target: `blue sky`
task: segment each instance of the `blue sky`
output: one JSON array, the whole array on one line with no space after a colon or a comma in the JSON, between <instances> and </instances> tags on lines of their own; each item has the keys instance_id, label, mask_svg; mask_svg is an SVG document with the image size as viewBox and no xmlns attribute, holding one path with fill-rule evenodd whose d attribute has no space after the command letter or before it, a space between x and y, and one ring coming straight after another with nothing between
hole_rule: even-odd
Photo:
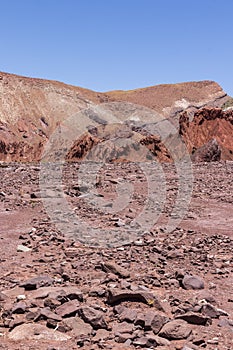
<instances>
[{"instance_id":1,"label":"blue sky","mask_svg":"<svg viewBox=\"0 0 233 350\"><path fill-rule=\"evenodd\" d=\"M208 79L217 81L227 93L233 96L233 47L232 43L233 37L233 0L227 0L6 0L0 0L0 11L1 15L0 26L0 70L21 75L53 79L99 91L104 91L116 89L131 89L159 84Z\"/></svg>"}]
</instances>

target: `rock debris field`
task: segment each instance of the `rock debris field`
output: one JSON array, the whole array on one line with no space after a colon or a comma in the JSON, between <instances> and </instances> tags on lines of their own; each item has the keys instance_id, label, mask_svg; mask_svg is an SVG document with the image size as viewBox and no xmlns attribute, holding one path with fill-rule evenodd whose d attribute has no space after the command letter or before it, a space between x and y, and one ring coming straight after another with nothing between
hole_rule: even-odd
<instances>
[{"instance_id":1,"label":"rock debris field","mask_svg":"<svg viewBox=\"0 0 233 350\"><path fill-rule=\"evenodd\" d=\"M84 244L70 234L69 219L54 207L57 220L51 220L45 207L46 194L42 195L39 183L40 169L39 164L0 163L0 220L1 224L0 287L0 349L48 350L97 349L175 349L179 350L204 349L233 349L233 205L232 186L233 162L218 162L193 164L193 190L187 212L179 224L169 233L166 229L166 223L172 211L178 191L178 180L174 165L170 164L162 165L166 181L166 199L161 208L161 214L157 222L147 230L128 242L123 241L112 247L90 244ZM71 163L64 166L62 184L64 198L77 218L81 218L88 227L103 228L108 238L114 228L124 231L143 208L147 195L147 180L142 171L131 164L107 164L97 173L96 196L105 200L107 208L116 198L116 188L122 179L129 181L134 186L129 202L121 211L101 213L88 199L88 189L84 192L77 180L79 163ZM63 222L62 231L58 230L59 217ZM53 197L51 193L47 192L47 197Z\"/></svg>"}]
</instances>

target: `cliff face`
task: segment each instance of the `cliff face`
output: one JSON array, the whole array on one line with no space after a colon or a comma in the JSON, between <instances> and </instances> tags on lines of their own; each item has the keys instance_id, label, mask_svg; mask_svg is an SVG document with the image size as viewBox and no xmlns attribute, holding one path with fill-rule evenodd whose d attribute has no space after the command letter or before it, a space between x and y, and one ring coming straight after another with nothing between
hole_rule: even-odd
<instances>
[{"instance_id":1,"label":"cliff face","mask_svg":"<svg viewBox=\"0 0 233 350\"><path fill-rule=\"evenodd\" d=\"M200 108L205 106L218 107L224 104L229 98L217 83L209 81L157 86L129 91L117 91L101 93L68 85L58 82L39 79L27 78L0 72L0 161L39 161L45 145L58 125L68 118L93 105L107 102L122 101L138 104L153 109L172 121L178 128L178 117L180 113L186 111L187 115L192 114ZM191 153L194 148L200 147L213 136L219 143L223 149L222 154L225 159L231 158L232 142L227 132L229 123L222 115L220 109L215 119L210 121L208 116L211 110L207 110L203 115L195 116L193 122L187 122L187 116L182 116L180 129ZM104 126L96 135L89 133L83 136L80 141L76 142L68 153L68 159L80 159L89 152L91 148L106 139L110 131ZM160 160L169 161L170 157L165 147L158 138L144 135L135 136L135 132L130 131L129 135L135 137L136 141L145 146ZM112 150L111 159L115 159L118 155L116 150ZM122 157L123 160L125 151L130 154L131 150L123 150ZM203 116L204 122L199 122ZM224 141L220 141L224 136Z\"/></svg>"},{"instance_id":2,"label":"cliff face","mask_svg":"<svg viewBox=\"0 0 233 350\"><path fill-rule=\"evenodd\" d=\"M0 72L0 160L11 161L26 161L39 160L43 146L47 141L54 129L68 116L72 115L87 107L92 100L95 103L99 103L99 98L97 93L87 90L67 85L62 83L36 79L26 78Z\"/></svg>"},{"instance_id":3,"label":"cliff face","mask_svg":"<svg viewBox=\"0 0 233 350\"><path fill-rule=\"evenodd\" d=\"M155 110L169 118L177 116L184 110L194 111L207 105L210 106L221 106L225 101L229 99L226 94L216 82L210 81L202 81L198 82L191 82L175 84L168 84L160 85L139 89L127 91L112 91L107 94L116 100L117 100L135 103L142 105Z\"/></svg>"},{"instance_id":4,"label":"cliff face","mask_svg":"<svg viewBox=\"0 0 233 350\"><path fill-rule=\"evenodd\" d=\"M220 159L227 160L233 160L233 110L224 111L219 108L203 108L195 113L191 121L186 111L180 116L180 134L185 142L189 151L193 156L193 160L216 160ZM218 153L220 149L221 154Z\"/></svg>"}]
</instances>

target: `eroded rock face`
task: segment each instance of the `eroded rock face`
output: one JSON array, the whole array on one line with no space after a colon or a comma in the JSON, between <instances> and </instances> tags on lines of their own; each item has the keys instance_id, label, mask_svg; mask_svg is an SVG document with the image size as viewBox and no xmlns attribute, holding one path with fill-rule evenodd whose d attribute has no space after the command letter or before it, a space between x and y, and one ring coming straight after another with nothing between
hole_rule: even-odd
<instances>
[{"instance_id":1,"label":"eroded rock face","mask_svg":"<svg viewBox=\"0 0 233 350\"><path fill-rule=\"evenodd\" d=\"M221 107L229 98L217 83L210 81L196 82L166 85L162 85L130 91L116 91L104 93L98 93L93 91L72 86L57 82L38 79L27 78L0 72L0 161L39 161L46 144L55 130L59 130L60 124L70 117L75 116L81 120L79 113L91 106L103 103L120 101L146 107L158 113L164 118L168 118L178 128L178 114L184 111L192 112L206 105ZM109 161L132 159L136 156L138 160L149 160L154 157L157 161L170 162L171 158L167 148L157 135L145 135L138 130L124 126L122 130L109 128L105 125L97 129L90 126L90 130L76 142L67 148L67 160L82 160L92 149L92 156ZM195 129L191 123L191 129L183 122L181 129L185 132L184 139L188 146L190 152L208 142L210 137L201 138L201 142L194 141L197 133L206 125L205 121L203 127L198 124L197 131L189 131ZM222 135L221 127L216 131L215 125L208 124L213 136L224 150L222 150L222 160L231 157L230 151L232 147L228 145L228 138L224 144L218 142ZM107 143L107 149L101 146L114 134L120 147L116 147L115 143ZM211 118L219 119L219 113L211 112ZM123 138L130 140L122 146L120 142ZM204 113L204 119L209 120L209 113ZM221 122L221 124L225 130L226 122ZM229 115L233 112L229 110L224 113ZM96 116L92 116L94 121L96 121Z\"/></svg>"}]
</instances>

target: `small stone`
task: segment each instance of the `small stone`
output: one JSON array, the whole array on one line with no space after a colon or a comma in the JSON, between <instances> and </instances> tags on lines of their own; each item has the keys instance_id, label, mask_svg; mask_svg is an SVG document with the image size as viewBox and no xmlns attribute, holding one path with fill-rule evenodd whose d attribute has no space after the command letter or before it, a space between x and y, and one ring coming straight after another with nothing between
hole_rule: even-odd
<instances>
[{"instance_id":1,"label":"small stone","mask_svg":"<svg viewBox=\"0 0 233 350\"><path fill-rule=\"evenodd\" d=\"M169 320L164 316L152 311L149 311L145 313L138 313L137 317L135 321L135 325L139 325L145 329L146 331L153 330L154 334L157 334L165 323Z\"/></svg>"},{"instance_id":2,"label":"small stone","mask_svg":"<svg viewBox=\"0 0 233 350\"><path fill-rule=\"evenodd\" d=\"M14 313L17 314L21 314L25 313L25 312L27 308L27 307L26 303L22 302L19 302L13 306L12 311L13 315Z\"/></svg>"},{"instance_id":3,"label":"small stone","mask_svg":"<svg viewBox=\"0 0 233 350\"><path fill-rule=\"evenodd\" d=\"M10 320L9 324L8 325L9 328L12 329L16 327L25 323L25 317L22 315L21 315L15 319Z\"/></svg>"},{"instance_id":4,"label":"small stone","mask_svg":"<svg viewBox=\"0 0 233 350\"><path fill-rule=\"evenodd\" d=\"M104 340L109 339L110 334L108 333L110 332L105 329L98 329L96 332L95 336L91 339L95 342L99 343L99 342Z\"/></svg>"},{"instance_id":5,"label":"small stone","mask_svg":"<svg viewBox=\"0 0 233 350\"><path fill-rule=\"evenodd\" d=\"M57 300L52 298L46 298L44 301L44 305L45 307L49 307L50 309L54 309L62 304Z\"/></svg>"},{"instance_id":6,"label":"small stone","mask_svg":"<svg viewBox=\"0 0 233 350\"><path fill-rule=\"evenodd\" d=\"M145 330L149 330L151 329L154 333L155 334L159 333L160 330L163 326L168 320L168 318L163 315L153 312L147 312L145 315L145 326L144 324Z\"/></svg>"},{"instance_id":7,"label":"small stone","mask_svg":"<svg viewBox=\"0 0 233 350\"><path fill-rule=\"evenodd\" d=\"M233 332L233 320L228 319L224 318L220 320L218 324L219 327L226 327L232 329Z\"/></svg>"},{"instance_id":8,"label":"small stone","mask_svg":"<svg viewBox=\"0 0 233 350\"><path fill-rule=\"evenodd\" d=\"M124 268L113 262L103 262L102 261L101 266L104 271L109 273L110 272L120 276L120 277L125 278L129 277L130 275L129 271Z\"/></svg>"},{"instance_id":9,"label":"small stone","mask_svg":"<svg viewBox=\"0 0 233 350\"><path fill-rule=\"evenodd\" d=\"M20 288L21 287L25 288L25 290L32 290L37 289L41 287L48 286L52 285L53 281L53 279L48 276L39 276L28 280L20 284Z\"/></svg>"},{"instance_id":10,"label":"small stone","mask_svg":"<svg viewBox=\"0 0 233 350\"><path fill-rule=\"evenodd\" d=\"M220 314L218 311L213 305L209 304L205 304L204 306L203 304L202 310L201 310L203 314L211 318L217 318L221 315Z\"/></svg>"},{"instance_id":11,"label":"small stone","mask_svg":"<svg viewBox=\"0 0 233 350\"><path fill-rule=\"evenodd\" d=\"M83 300L83 295L81 291L76 287L73 287L72 286L64 288L65 293L67 298L70 300L74 300L76 299L82 302Z\"/></svg>"},{"instance_id":12,"label":"small stone","mask_svg":"<svg viewBox=\"0 0 233 350\"><path fill-rule=\"evenodd\" d=\"M53 300L55 299L56 300L61 303L65 303L65 302L69 301L69 300L64 289L62 289L51 291L45 296L48 296L48 299Z\"/></svg>"},{"instance_id":13,"label":"small stone","mask_svg":"<svg viewBox=\"0 0 233 350\"><path fill-rule=\"evenodd\" d=\"M41 313L37 312L29 311L26 315L26 320L30 321L34 321L37 320L40 314Z\"/></svg>"},{"instance_id":14,"label":"small stone","mask_svg":"<svg viewBox=\"0 0 233 350\"><path fill-rule=\"evenodd\" d=\"M84 322L81 318L76 316L76 317L67 318L63 321L72 329L72 331L76 337L78 337L89 336L92 332L93 329L90 324Z\"/></svg>"},{"instance_id":15,"label":"small stone","mask_svg":"<svg viewBox=\"0 0 233 350\"><path fill-rule=\"evenodd\" d=\"M142 239L138 239L140 240L137 240L133 242L135 246L144 246L145 244L143 240Z\"/></svg>"},{"instance_id":16,"label":"small stone","mask_svg":"<svg viewBox=\"0 0 233 350\"><path fill-rule=\"evenodd\" d=\"M229 316L229 315L225 310L218 308L215 310L217 311L219 316Z\"/></svg>"},{"instance_id":17,"label":"small stone","mask_svg":"<svg viewBox=\"0 0 233 350\"><path fill-rule=\"evenodd\" d=\"M204 289L204 284L203 280L199 277L197 276L185 275L182 281L182 284L184 288L188 290L192 289L195 290Z\"/></svg>"},{"instance_id":18,"label":"small stone","mask_svg":"<svg viewBox=\"0 0 233 350\"><path fill-rule=\"evenodd\" d=\"M79 309L80 305L78 301L76 300L71 300L57 307L55 310L58 315L62 317L71 317L76 315Z\"/></svg>"},{"instance_id":19,"label":"small stone","mask_svg":"<svg viewBox=\"0 0 233 350\"><path fill-rule=\"evenodd\" d=\"M201 348L196 345L190 342L189 342L187 343L183 346L182 350L198 350ZM204 343L202 339L202 342L199 344L201 345L205 344L205 341Z\"/></svg>"},{"instance_id":20,"label":"small stone","mask_svg":"<svg viewBox=\"0 0 233 350\"><path fill-rule=\"evenodd\" d=\"M158 347L159 346L169 347L171 343L170 342L170 341L164 338L160 337L156 335L155 334L154 338Z\"/></svg>"},{"instance_id":21,"label":"small stone","mask_svg":"<svg viewBox=\"0 0 233 350\"><path fill-rule=\"evenodd\" d=\"M190 327L186 321L182 320L172 320L164 325L160 331L159 334L159 336L163 337L169 340L175 340L184 339L188 338L192 331Z\"/></svg>"},{"instance_id":22,"label":"small stone","mask_svg":"<svg viewBox=\"0 0 233 350\"><path fill-rule=\"evenodd\" d=\"M127 339L129 340L125 341L125 343L124 343L122 348L117 347L119 348L114 348L114 350L128 350L126 349L131 350L131 347L130 347L132 343L132 340L131 339Z\"/></svg>"},{"instance_id":23,"label":"small stone","mask_svg":"<svg viewBox=\"0 0 233 350\"><path fill-rule=\"evenodd\" d=\"M134 336L132 334L128 333L117 333L115 334L116 340L119 343L125 343L126 341L134 339Z\"/></svg>"},{"instance_id":24,"label":"small stone","mask_svg":"<svg viewBox=\"0 0 233 350\"><path fill-rule=\"evenodd\" d=\"M27 252L31 251L31 248L29 248L26 246L22 245L18 245L17 248L17 252Z\"/></svg>"},{"instance_id":25,"label":"small stone","mask_svg":"<svg viewBox=\"0 0 233 350\"><path fill-rule=\"evenodd\" d=\"M147 337L143 336L144 337L137 338L137 339L133 341L133 343L135 346L146 347L150 346L151 345Z\"/></svg>"},{"instance_id":26,"label":"small stone","mask_svg":"<svg viewBox=\"0 0 233 350\"><path fill-rule=\"evenodd\" d=\"M138 312L137 315L135 322L135 325L140 325L138 326L144 327L145 325L145 314L142 312Z\"/></svg>"},{"instance_id":27,"label":"small stone","mask_svg":"<svg viewBox=\"0 0 233 350\"><path fill-rule=\"evenodd\" d=\"M64 333L68 332L72 330L72 328L70 327L64 322L63 321L58 323L56 320L52 319L47 319L47 327L56 329L58 331Z\"/></svg>"},{"instance_id":28,"label":"small stone","mask_svg":"<svg viewBox=\"0 0 233 350\"><path fill-rule=\"evenodd\" d=\"M139 311L135 309L125 308L127 307L123 308L121 312L119 314L119 318L121 321L134 322L137 316L138 312Z\"/></svg>"},{"instance_id":29,"label":"small stone","mask_svg":"<svg viewBox=\"0 0 233 350\"><path fill-rule=\"evenodd\" d=\"M112 330L115 335L117 335L119 333L130 333L130 334L132 333L134 328L133 324L127 323L128 322L124 322L120 323L114 323L112 327Z\"/></svg>"},{"instance_id":30,"label":"small stone","mask_svg":"<svg viewBox=\"0 0 233 350\"><path fill-rule=\"evenodd\" d=\"M206 343L202 336L195 335L192 340L192 344L195 346L197 346L206 347Z\"/></svg>"},{"instance_id":31,"label":"small stone","mask_svg":"<svg viewBox=\"0 0 233 350\"><path fill-rule=\"evenodd\" d=\"M104 319L104 313L100 311L95 309L88 306L84 306L79 309L79 316L86 322L90 324L94 329L103 328L107 328L107 325Z\"/></svg>"},{"instance_id":32,"label":"small stone","mask_svg":"<svg viewBox=\"0 0 233 350\"><path fill-rule=\"evenodd\" d=\"M2 302L6 300L7 298L7 297L4 293L0 292L0 302Z\"/></svg>"},{"instance_id":33,"label":"small stone","mask_svg":"<svg viewBox=\"0 0 233 350\"><path fill-rule=\"evenodd\" d=\"M40 316L38 317L41 317L45 319L51 319L57 321L62 321L62 317L57 314L56 314L53 312L48 308L43 308L41 309L40 310L39 314Z\"/></svg>"},{"instance_id":34,"label":"small stone","mask_svg":"<svg viewBox=\"0 0 233 350\"><path fill-rule=\"evenodd\" d=\"M210 292L205 290L201 290L198 294L197 298L195 299L199 302L203 300L207 302L207 303L216 304L216 300L215 299Z\"/></svg>"},{"instance_id":35,"label":"small stone","mask_svg":"<svg viewBox=\"0 0 233 350\"><path fill-rule=\"evenodd\" d=\"M219 341L219 338L215 337L213 339L207 340L207 344L209 344L218 345Z\"/></svg>"},{"instance_id":36,"label":"small stone","mask_svg":"<svg viewBox=\"0 0 233 350\"><path fill-rule=\"evenodd\" d=\"M158 345L163 346L168 346L170 345L170 341L164 338L160 337L156 335L152 332L149 332L145 333L145 335L148 340L148 346L152 347L153 348Z\"/></svg>"},{"instance_id":37,"label":"small stone","mask_svg":"<svg viewBox=\"0 0 233 350\"><path fill-rule=\"evenodd\" d=\"M176 319L182 319L191 324L202 325L204 325L211 324L211 320L210 317L195 313L191 312L176 316Z\"/></svg>"}]
</instances>

